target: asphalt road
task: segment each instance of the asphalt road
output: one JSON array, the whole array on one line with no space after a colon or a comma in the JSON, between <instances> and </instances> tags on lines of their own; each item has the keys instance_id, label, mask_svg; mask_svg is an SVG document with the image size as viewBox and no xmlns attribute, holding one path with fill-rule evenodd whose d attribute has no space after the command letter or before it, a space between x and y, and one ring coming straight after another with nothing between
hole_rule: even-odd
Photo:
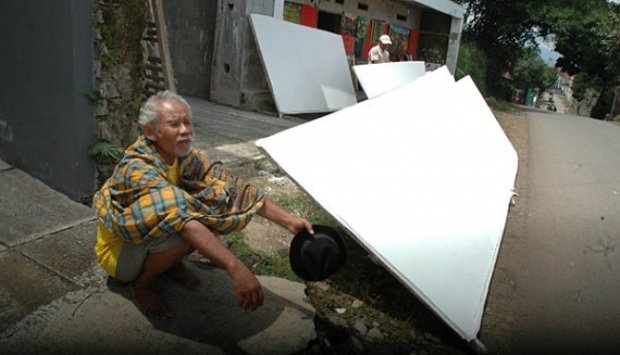
<instances>
[{"instance_id":1,"label":"asphalt road","mask_svg":"<svg viewBox=\"0 0 620 355\"><path fill-rule=\"evenodd\" d=\"M481 338L491 353L514 354L605 354L620 353L620 127L606 122L575 116L541 111L528 113L529 133L525 172L520 171L521 196L516 197L517 205L512 211L498 260L499 271L495 277Z\"/></svg>"}]
</instances>

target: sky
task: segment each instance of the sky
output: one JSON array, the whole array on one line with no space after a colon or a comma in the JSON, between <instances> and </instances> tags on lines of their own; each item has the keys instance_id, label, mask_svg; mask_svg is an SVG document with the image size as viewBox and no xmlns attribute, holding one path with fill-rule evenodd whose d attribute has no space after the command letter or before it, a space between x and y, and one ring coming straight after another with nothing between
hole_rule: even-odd
<instances>
[{"instance_id":1,"label":"sky","mask_svg":"<svg viewBox=\"0 0 620 355\"><path fill-rule=\"evenodd\" d=\"M540 56L548 66L555 66L556 60L560 57L559 53L554 51L553 48L553 44L541 43L539 45L540 52Z\"/></svg>"},{"instance_id":2,"label":"sky","mask_svg":"<svg viewBox=\"0 0 620 355\"><path fill-rule=\"evenodd\" d=\"M540 52L540 56L547 65L551 66L555 66L557 60L561 55L557 52L554 51L555 44L552 38L545 40L541 37L537 38L537 42Z\"/></svg>"}]
</instances>

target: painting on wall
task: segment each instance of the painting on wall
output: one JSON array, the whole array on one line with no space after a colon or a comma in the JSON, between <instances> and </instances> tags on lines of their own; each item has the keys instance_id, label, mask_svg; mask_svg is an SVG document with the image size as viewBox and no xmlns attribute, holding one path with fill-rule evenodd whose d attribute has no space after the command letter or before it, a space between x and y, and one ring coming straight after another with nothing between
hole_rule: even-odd
<instances>
[{"instance_id":1,"label":"painting on wall","mask_svg":"<svg viewBox=\"0 0 620 355\"><path fill-rule=\"evenodd\" d=\"M342 16L341 30L341 34L343 35L356 36L357 32L357 16L354 14L345 12Z\"/></svg>"},{"instance_id":2,"label":"painting on wall","mask_svg":"<svg viewBox=\"0 0 620 355\"><path fill-rule=\"evenodd\" d=\"M299 4L289 2L285 2L284 4L283 13L283 20L294 23L299 24L301 24L301 5Z\"/></svg>"},{"instance_id":3,"label":"painting on wall","mask_svg":"<svg viewBox=\"0 0 620 355\"><path fill-rule=\"evenodd\" d=\"M408 53L409 43L410 29L406 27L399 25L391 24L389 34L391 38L393 44L391 50L395 55L399 57Z\"/></svg>"},{"instance_id":4,"label":"painting on wall","mask_svg":"<svg viewBox=\"0 0 620 355\"><path fill-rule=\"evenodd\" d=\"M354 53L356 58L365 58L363 51L365 42L368 36L369 28L369 19L363 16L358 16L356 20L356 36Z\"/></svg>"},{"instance_id":5,"label":"painting on wall","mask_svg":"<svg viewBox=\"0 0 620 355\"><path fill-rule=\"evenodd\" d=\"M379 38L383 33L384 35L384 28L385 22L378 20L373 20L372 30L371 35L371 43L375 44L376 42L377 44Z\"/></svg>"},{"instance_id":6,"label":"painting on wall","mask_svg":"<svg viewBox=\"0 0 620 355\"><path fill-rule=\"evenodd\" d=\"M367 37L369 28L369 19L363 16L358 16L356 20L356 37L359 38L365 39Z\"/></svg>"}]
</instances>

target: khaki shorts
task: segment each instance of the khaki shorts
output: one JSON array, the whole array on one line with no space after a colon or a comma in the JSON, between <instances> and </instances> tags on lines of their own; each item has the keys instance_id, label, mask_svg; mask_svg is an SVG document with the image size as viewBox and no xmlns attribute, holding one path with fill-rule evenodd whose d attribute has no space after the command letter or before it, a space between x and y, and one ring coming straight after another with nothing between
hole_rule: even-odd
<instances>
[{"instance_id":1,"label":"khaki shorts","mask_svg":"<svg viewBox=\"0 0 620 355\"><path fill-rule=\"evenodd\" d=\"M138 278L142 271L144 262L148 254L170 250L187 241L179 234L174 234L167 237L161 238L148 238L141 244L136 244L129 242L124 243L117 262L116 269L116 274L115 278L123 282L130 282Z\"/></svg>"}]
</instances>

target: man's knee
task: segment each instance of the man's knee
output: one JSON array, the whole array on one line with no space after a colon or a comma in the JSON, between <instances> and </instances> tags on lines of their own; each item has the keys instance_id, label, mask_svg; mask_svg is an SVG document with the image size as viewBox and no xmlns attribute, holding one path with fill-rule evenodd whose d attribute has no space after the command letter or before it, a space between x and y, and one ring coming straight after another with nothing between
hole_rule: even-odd
<instances>
[{"instance_id":1,"label":"man's knee","mask_svg":"<svg viewBox=\"0 0 620 355\"><path fill-rule=\"evenodd\" d=\"M191 252L192 248L192 246L185 240L184 240L167 249L163 250L156 250L158 251L152 250L148 253L151 254L155 254L166 253L172 256L173 255L178 257L179 259Z\"/></svg>"},{"instance_id":2,"label":"man's knee","mask_svg":"<svg viewBox=\"0 0 620 355\"><path fill-rule=\"evenodd\" d=\"M177 245L173 250L178 253L182 256L186 255L192 252L193 250L193 248L190 243L185 240L181 243L182 244Z\"/></svg>"}]
</instances>

